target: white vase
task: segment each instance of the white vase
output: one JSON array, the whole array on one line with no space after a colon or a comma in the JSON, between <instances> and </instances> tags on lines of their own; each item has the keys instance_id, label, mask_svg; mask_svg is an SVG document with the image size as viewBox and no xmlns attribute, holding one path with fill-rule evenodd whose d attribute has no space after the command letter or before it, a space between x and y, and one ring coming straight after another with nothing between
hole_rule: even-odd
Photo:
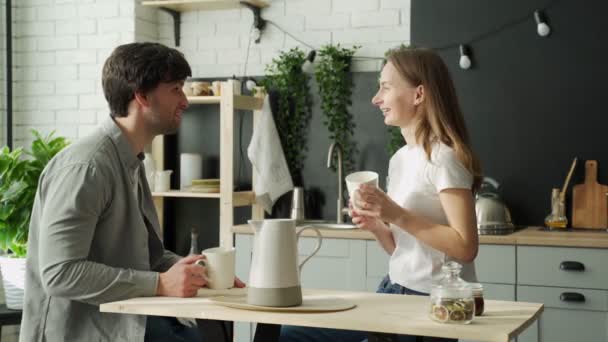
<instances>
[{"instance_id":1,"label":"white vase","mask_svg":"<svg viewBox=\"0 0 608 342\"><path fill-rule=\"evenodd\" d=\"M4 256L0 256L0 269L2 276L6 305L8 309L22 310L23 304L25 281L25 274L26 258L12 258Z\"/></svg>"},{"instance_id":2,"label":"white vase","mask_svg":"<svg viewBox=\"0 0 608 342\"><path fill-rule=\"evenodd\" d=\"M202 178L202 157L200 154L192 153L180 153L180 189L184 190L186 188L192 185L192 180Z\"/></svg>"}]
</instances>

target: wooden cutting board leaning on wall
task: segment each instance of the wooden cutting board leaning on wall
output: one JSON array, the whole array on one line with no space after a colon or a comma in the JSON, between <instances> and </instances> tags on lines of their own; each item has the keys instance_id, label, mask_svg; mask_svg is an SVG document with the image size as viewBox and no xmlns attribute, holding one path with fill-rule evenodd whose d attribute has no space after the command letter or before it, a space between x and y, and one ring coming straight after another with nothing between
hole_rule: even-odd
<instances>
[{"instance_id":1,"label":"wooden cutting board leaning on wall","mask_svg":"<svg viewBox=\"0 0 608 342\"><path fill-rule=\"evenodd\" d=\"M583 184L578 184L573 187L572 210L572 228L580 228L603 229L608 228L608 202L607 200L608 186L597 183L597 174L598 164L596 160L588 160L585 164L585 179Z\"/></svg>"}]
</instances>

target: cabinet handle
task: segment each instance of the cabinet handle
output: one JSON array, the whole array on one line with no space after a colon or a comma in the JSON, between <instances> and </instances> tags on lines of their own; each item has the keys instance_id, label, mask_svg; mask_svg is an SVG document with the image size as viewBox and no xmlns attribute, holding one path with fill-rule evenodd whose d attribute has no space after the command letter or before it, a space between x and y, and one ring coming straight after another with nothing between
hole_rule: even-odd
<instances>
[{"instance_id":1,"label":"cabinet handle","mask_svg":"<svg viewBox=\"0 0 608 342\"><path fill-rule=\"evenodd\" d=\"M582 294L574 292L564 292L560 294L560 300L566 302L585 302L585 296Z\"/></svg>"},{"instance_id":2,"label":"cabinet handle","mask_svg":"<svg viewBox=\"0 0 608 342\"><path fill-rule=\"evenodd\" d=\"M584 264L576 261L564 261L560 263L560 268L561 270L570 271L582 271L586 270Z\"/></svg>"}]
</instances>

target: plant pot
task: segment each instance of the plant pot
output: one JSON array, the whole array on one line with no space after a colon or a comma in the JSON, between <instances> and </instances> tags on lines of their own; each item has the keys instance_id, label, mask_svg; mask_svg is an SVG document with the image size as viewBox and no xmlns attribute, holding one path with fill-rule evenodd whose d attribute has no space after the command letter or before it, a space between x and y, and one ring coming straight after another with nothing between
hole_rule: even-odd
<instances>
[{"instance_id":1,"label":"plant pot","mask_svg":"<svg viewBox=\"0 0 608 342\"><path fill-rule=\"evenodd\" d=\"M23 304L25 281L25 274L26 258L12 258L4 256L0 256L0 269L2 276L6 305L8 309L22 310Z\"/></svg>"}]
</instances>

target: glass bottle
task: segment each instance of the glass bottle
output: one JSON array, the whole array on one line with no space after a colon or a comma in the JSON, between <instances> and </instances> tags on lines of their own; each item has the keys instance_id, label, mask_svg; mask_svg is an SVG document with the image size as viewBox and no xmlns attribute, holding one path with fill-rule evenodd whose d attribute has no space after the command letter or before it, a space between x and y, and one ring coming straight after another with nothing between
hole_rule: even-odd
<instances>
[{"instance_id":1,"label":"glass bottle","mask_svg":"<svg viewBox=\"0 0 608 342\"><path fill-rule=\"evenodd\" d=\"M560 228L562 229L567 227L568 222L567 218L565 214L565 205L560 195L560 191L557 187L552 189L551 204L551 212L545 219L545 225L551 229Z\"/></svg>"},{"instance_id":2,"label":"glass bottle","mask_svg":"<svg viewBox=\"0 0 608 342\"><path fill-rule=\"evenodd\" d=\"M189 255L198 254L200 254L198 246L198 231L195 229L197 228L192 227L191 230L191 244L190 248Z\"/></svg>"},{"instance_id":3,"label":"glass bottle","mask_svg":"<svg viewBox=\"0 0 608 342\"><path fill-rule=\"evenodd\" d=\"M430 310L430 318L438 322L456 324L468 324L473 320L475 309L471 286L459 277L462 266L456 262L452 261L445 263L442 267L442 277L431 285L431 290L430 297L431 301Z\"/></svg>"},{"instance_id":4,"label":"glass bottle","mask_svg":"<svg viewBox=\"0 0 608 342\"><path fill-rule=\"evenodd\" d=\"M474 301L475 311L475 316L481 316L483 313L485 308L485 304L483 294L483 285L480 283L468 283L471 287L473 297Z\"/></svg>"}]
</instances>

